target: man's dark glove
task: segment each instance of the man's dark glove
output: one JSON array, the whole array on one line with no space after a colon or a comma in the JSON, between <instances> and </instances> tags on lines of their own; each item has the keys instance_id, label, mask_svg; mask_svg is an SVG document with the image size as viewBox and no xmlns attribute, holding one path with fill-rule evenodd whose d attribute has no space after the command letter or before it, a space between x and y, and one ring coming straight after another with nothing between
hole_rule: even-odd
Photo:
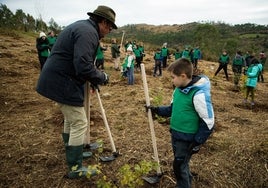
<instances>
[{"instance_id":1,"label":"man's dark glove","mask_svg":"<svg viewBox=\"0 0 268 188\"><path fill-rule=\"evenodd\" d=\"M104 71L103 73L105 77L105 81L104 79L103 85L105 85L109 83L109 77Z\"/></svg>"},{"instance_id":2,"label":"man's dark glove","mask_svg":"<svg viewBox=\"0 0 268 188\"><path fill-rule=\"evenodd\" d=\"M98 85L90 84L90 86L93 94L97 89L99 93L100 91L99 86Z\"/></svg>"}]
</instances>

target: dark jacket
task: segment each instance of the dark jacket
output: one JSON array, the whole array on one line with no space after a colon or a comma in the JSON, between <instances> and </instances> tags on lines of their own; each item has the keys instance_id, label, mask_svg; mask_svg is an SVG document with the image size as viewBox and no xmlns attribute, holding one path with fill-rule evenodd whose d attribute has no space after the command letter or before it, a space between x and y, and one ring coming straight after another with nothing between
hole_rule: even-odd
<instances>
[{"instance_id":1,"label":"dark jacket","mask_svg":"<svg viewBox=\"0 0 268 188\"><path fill-rule=\"evenodd\" d=\"M89 20L80 20L68 26L60 33L48 59L47 60L41 72L37 85L37 92L46 97L57 102L74 106L83 106L84 96L84 85L86 81L88 81L95 85L101 84L107 80L105 74L95 68L94 61L100 38L98 25L96 25L93 21Z\"/></svg>"}]
</instances>

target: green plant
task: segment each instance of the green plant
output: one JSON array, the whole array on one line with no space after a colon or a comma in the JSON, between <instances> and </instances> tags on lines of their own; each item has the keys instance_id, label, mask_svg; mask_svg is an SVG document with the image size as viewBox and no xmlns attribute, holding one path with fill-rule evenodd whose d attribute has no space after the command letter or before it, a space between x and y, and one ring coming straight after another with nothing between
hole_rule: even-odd
<instances>
[{"instance_id":1,"label":"green plant","mask_svg":"<svg viewBox=\"0 0 268 188\"><path fill-rule=\"evenodd\" d=\"M148 162L143 160L133 166L133 167L127 164L126 164L119 169L119 173L118 174L119 180L121 187L135 188L136 187L143 185L142 175L143 176L147 174L151 171L156 169L158 165L156 162ZM97 183L96 181L97 188L115 188L116 186L112 183L109 181L107 181L107 179L106 175L102 173L102 167L100 162L99 164L99 157L100 155L103 151L103 141L101 140L97 140L98 145L100 146L97 151L95 155L94 155L97 161L97 165L89 165L88 168L87 178L89 179L94 175L90 173L95 171L97 175L102 175L102 176L98 178Z\"/></svg>"},{"instance_id":2,"label":"green plant","mask_svg":"<svg viewBox=\"0 0 268 188\"><path fill-rule=\"evenodd\" d=\"M161 92L160 93L156 93L158 94L153 98L152 104L156 106L162 105L163 101L163 96ZM161 123L166 123L167 121L167 119L163 117L157 115L155 116L158 122Z\"/></svg>"},{"instance_id":3,"label":"green plant","mask_svg":"<svg viewBox=\"0 0 268 188\"><path fill-rule=\"evenodd\" d=\"M120 179L120 187L124 187L133 188L138 187L143 185L142 175L143 176L144 176L154 169L156 169L158 164L156 162L152 162L144 161L145 160L141 161L137 164L136 163L133 167L128 164L126 164L119 169L119 171L118 175Z\"/></svg>"}]
</instances>

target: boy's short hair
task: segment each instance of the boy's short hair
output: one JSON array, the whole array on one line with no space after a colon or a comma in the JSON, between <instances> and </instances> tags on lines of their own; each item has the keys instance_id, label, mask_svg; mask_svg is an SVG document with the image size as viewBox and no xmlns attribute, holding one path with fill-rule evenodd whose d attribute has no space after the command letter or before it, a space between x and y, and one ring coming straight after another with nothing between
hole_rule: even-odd
<instances>
[{"instance_id":1,"label":"boy's short hair","mask_svg":"<svg viewBox=\"0 0 268 188\"><path fill-rule=\"evenodd\" d=\"M193 67L192 63L187 59L185 58L181 58L177 60L171 64L170 65L167 70L170 72L171 72L177 76L180 76L182 74L186 74L186 76L190 79L192 78L193 74Z\"/></svg>"}]
</instances>

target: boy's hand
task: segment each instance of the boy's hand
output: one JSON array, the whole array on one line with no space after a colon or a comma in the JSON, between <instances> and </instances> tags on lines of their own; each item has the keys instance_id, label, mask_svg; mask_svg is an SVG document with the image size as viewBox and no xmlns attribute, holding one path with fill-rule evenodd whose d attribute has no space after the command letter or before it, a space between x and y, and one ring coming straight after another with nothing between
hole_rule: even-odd
<instances>
[{"instance_id":1,"label":"boy's hand","mask_svg":"<svg viewBox=\"0 0 268 188\"><path fill-rule=\"evenodd\" d=\"M158 114L158 109L160 108L150 105L148 106L146 105L144 106L146 110L147 113L149 108L150 109L151 109L152 114L153 116L157 114Z\"/></svg>"}]
</instances>

